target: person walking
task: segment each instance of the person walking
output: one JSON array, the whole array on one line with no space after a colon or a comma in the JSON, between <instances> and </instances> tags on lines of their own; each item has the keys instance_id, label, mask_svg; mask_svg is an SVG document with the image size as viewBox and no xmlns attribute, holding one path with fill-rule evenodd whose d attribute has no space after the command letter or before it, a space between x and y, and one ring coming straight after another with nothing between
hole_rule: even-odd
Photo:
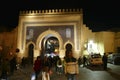
<instances>
[{"instance_id":1,"label":"person walking","mask_svg":"<svg viewBox=\"0 0 120 80\"><path fill-rule=\"evenodd\" d=\"M36 78L35 76L36 80L37 80L37 79L42 67L40 57L39 55L35 61L33 69L34 69L35 74Z\"/></svg>"},{"instance_id":2,"label":"person walking","mask_svg":"<svg viewBox=\"0 0 120 80\"><path fill-rule=\"evenodd\" d=\"M107 70L107 56L105 52L102 58L103 64L103 69L106 70Z\"/></svg>"},{"instance_id":3,"label":"person walking","mask_svg":"<svg viewBox=\"0 0 120 80\"><path fill-rule=\"evenodd\" d=\"M50 75L51 67L51 63L48 57L46 56L45 55L42 65L43 65L42 70L42 80L50 80Z\"/></svg>"},{"instance_id":4,"label":"person walking","mask_svg":"<svg viewBox=\"0 0 120 80\"><path fill-rule=\"evenodd\" d=\"M76 79L75 75L78 74L79 70L78 69L78 64L77 59L73 57L73 54L71 50L68 54L68 58L67 56L66 58L65 62L66 60L65 67L65 73L67 77L67 80L76 80Z\"/></svg>"}]
</instances>

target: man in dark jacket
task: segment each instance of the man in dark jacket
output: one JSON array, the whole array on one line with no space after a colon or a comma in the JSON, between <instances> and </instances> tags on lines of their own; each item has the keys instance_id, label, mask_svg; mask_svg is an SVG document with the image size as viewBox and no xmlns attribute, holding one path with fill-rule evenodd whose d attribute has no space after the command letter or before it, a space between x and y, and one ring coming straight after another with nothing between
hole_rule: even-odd
<instances>
[{"instance_id":1,"label":"man in dark jacket","mask_svg":"<svg viewBox=\"0 0 120 80\"><path fill-rule=\"evenodd\" d=\"M105 52L102 58L103 64L103 69L106 70L107 70L107 56Z\"/></svg>"}]
</instances>

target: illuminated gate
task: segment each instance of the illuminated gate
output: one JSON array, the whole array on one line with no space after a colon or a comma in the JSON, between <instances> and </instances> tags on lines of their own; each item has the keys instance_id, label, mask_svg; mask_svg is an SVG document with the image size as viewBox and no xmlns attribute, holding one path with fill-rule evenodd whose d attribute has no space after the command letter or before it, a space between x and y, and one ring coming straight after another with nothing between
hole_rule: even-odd
<instances>
[{"instance_id":1,"label":"illuminated gate","mask_svg":"<svg viewBox=\"0 0 120 80\"><path fill-rule=\"evenodd\" d=\"M81 26L83 25L82 22L82 10L76 9L77 10L73 9L74 10L70 9L59 9L57 10L52 10L34 11L22 11L20 14L19 18L18 33L18 47L20 50L21 55L20 53L18 56L28 56L28 44L33 43L34 47L33 51L34 55L32 56L36 57L41 54L42 44L42 40L46 38L46 36L52 35L58 39L59 45L59 55L60 57L64 57L65 56L66 44L71 44L72 46L72 51L74 51L74 55L75 57L79 57L79 54L81 50Z\"/></svg>"}]
</instances>

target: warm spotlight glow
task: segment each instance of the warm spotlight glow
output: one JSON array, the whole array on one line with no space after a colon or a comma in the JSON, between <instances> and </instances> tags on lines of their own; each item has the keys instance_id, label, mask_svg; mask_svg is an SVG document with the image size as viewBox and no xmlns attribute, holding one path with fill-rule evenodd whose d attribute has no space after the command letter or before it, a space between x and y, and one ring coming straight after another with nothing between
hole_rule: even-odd
<instances>
[{"instance_id":1,"label":"warm spotlight glow","mask_svg":"<svg viewBox=\"0 0 120 80\"><path fill-rule=\"evenodd\" d=\"M96 43L92 40L91 39L88 43L88 48L87 49L89 53L99 53L97 45L97 43Z\"/></svg>"}]
</instances>

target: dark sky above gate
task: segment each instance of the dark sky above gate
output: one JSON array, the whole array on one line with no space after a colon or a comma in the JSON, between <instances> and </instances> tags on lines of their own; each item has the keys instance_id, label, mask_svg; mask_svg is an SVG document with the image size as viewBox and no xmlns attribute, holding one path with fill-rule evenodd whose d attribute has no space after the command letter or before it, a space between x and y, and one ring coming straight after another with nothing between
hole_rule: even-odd
<instances>
[{"instance_id":1,"label":"dark sky above gate","mask_svg":"<svg viewBox=\"0 0 120 80\"><path fill-rule=\"evenodd\" d=\"M22 10L33 10L50 9L63 9L63 8L67 9L82 8L83 10L83 23L87 25L88 27L94 31L105 31L112 28L119 28L120 26L120 14L119 10L120 5L118 1L120 0L1 0L0 3L0 24L1 30L2 28L1 26L5 26L7 29L11 29L11 30L17 26L18 25L19 11Z\"/></svg>"}]
</instances>

